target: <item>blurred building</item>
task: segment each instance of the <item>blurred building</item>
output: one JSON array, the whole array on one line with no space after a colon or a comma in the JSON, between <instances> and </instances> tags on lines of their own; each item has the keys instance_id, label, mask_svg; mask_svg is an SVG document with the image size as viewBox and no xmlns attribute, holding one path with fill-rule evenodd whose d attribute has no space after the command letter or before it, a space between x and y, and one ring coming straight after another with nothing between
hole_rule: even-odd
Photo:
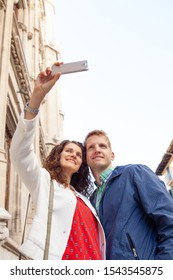
<instances>
[{"instance_id":1,"label":"blurred building","mask_svg":"<svg viewBox=\"0 0 173 280\"><path fill-rule=\"evenodd\" d=\"M58 60L59 53L54 43L54 29L55 9L53 0L0 0L0 99L0 196L0 259L18 259L18 248L21 243L24 225L26 209L28 204L28 192L18 176L15 172L10 162L9 151L11 139L15 131L19 116L25 104L31 95L35 78L40 71L48 66L52 65L54 61ZM59 84L52 89L53 92L48 95L41 106L35 141L35 150L39 158L41 164L43 158L46 156L50 149L62 139L63 131L63 114L61 110ZM29 212L26 229L26 235L32 221L34 210L32 206L32 201L30 201ZM3 241L5 237L8 237L4 243Z\"/></svg>"},{"instance_id":2,"label":"blurred building","mask_svg":"<svg viewBox=\"0 0 173 280\"><path fill-rule=\"evenodd\" d=\"M173 197L173 140L172 140L169 146L163 156L161 161L158 166L156 170L156 174L159 176L163 176L165 182L168 187L170 193Z\"/></svg>"}]
</instances>

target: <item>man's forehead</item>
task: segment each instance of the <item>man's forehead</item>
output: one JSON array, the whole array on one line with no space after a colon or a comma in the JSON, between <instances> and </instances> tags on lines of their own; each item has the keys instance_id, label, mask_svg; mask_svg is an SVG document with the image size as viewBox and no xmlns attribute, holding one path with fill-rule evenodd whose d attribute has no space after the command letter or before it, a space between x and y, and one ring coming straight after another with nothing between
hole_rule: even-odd
<instances>
[{"instance_id":1,"label":"man's forehead","mask_svg":"<svg viewBox=\"0 0 173 280\"><path fill-rule=\"evenodd\" d=\"M109 144L108 139L103 135L91 135L91 137L90 135L86 141L86 145L90 144L94 144L103 143Z\"/></svg>"}]
</instances>

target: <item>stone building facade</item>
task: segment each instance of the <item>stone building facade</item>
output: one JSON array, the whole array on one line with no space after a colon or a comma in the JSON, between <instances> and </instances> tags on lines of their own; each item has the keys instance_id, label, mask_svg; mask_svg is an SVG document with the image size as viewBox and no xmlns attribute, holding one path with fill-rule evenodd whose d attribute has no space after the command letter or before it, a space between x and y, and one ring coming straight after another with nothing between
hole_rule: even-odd
<instances>
[{"instance_id":1,"label":"stone building facade","mask_svg":"<svg viewBox=\"0 0 173 280\"><path fill-rule=\"evenodd\" d=\"M55 9L53 0L0 0L0 259L18 259L18 248L22 241L22 236L29 194L10 162L9 151L11 139L15 131L19 116L25 104L32 94L33 84L36 77L40 70L52 65L54 61L58 60L60 55L55 45L54 30ZM39 158L41 164L43 158L48 154L49 150L63 138L63 114L61 110L60 95L60 88L57 84L41 105L35 140L35 150ZM29 228L34 214L34 210L31 199L29 206L29 210L26 228L26 235Z\"/></svg>"},{"instance_id":2,"label":"stone building facade","mask_svg":"<svg viewBox=\"0 0 173 280\"><path fill-rule=\"evenodd\" d=\"M163 176L165 182L168 187L168 189L170 193L172 196L173 198L173 140L172 140L163 156L156 170L156 174L159 176Z\"/></svg>"}]
</instances>

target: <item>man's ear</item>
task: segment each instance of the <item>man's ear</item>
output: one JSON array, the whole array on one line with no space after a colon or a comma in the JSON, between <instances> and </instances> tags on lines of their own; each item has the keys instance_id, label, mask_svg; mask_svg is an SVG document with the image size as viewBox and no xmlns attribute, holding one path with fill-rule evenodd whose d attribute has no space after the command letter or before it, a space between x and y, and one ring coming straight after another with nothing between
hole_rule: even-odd
<instances>
[{"instance_id":1,"label":"man's ear","mask_svg":"<svg viewBox=\"0 0 173 280\"><path fill-rule=\"evenodd\" d=\"M113 161L115 159L115 155L112 151L111 160Z\"/></svg>"}]
</instances>

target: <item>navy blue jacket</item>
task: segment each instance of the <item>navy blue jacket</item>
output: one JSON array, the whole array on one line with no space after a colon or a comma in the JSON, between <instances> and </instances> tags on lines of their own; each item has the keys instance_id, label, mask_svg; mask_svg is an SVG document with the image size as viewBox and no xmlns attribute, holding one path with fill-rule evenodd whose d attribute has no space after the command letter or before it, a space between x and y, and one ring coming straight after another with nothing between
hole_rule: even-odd
<instances>
[{"instance_id":1,"label":"navy blue jacket","mask_svg":"<svg viewBox=\"0 0 173 280\"><path fill-rule=\"evenodd\" d=\"M101 200L99 210L99 216L105 231L107 246L107 254L106 258L109 260L132 260L136 259L145 260L173 260L173 199L167 190L165 184L158 177L155 173L146 166L142 165L132 165L119 166L115 168L106 185L106 189ZM92 194L91 201L94 206L96 191Z\"/></svg>"}]
</instances>

